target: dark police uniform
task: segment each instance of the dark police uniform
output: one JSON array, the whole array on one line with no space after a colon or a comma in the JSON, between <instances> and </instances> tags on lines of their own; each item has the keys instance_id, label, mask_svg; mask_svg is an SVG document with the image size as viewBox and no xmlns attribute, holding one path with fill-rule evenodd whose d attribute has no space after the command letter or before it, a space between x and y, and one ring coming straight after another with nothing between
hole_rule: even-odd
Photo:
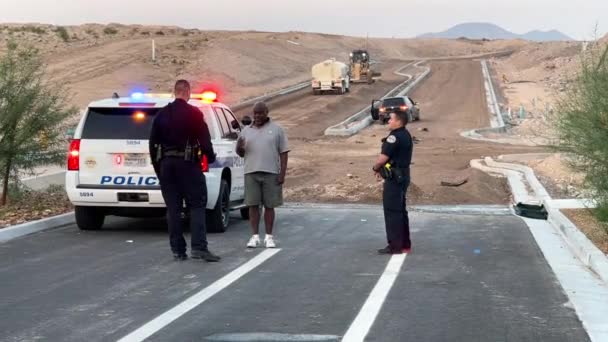
<instances>
[{"instance_id":1,"label":"dark police uniform","mask_svg":"<svg viewBox=\"0 0 608 342\"><path fill-rule=\"evenodd\" d=\"M381 153L389 157L390 170L388 178L385 178L383 193L383 205L387 238L390 249L394 252L401 252L402 250L411 248L408 213L406 209L406 192L410 182L410 167L413 149L413 143L411 135L405 127L390 131L390 135L383 139Z\"/></svg>"},{"instance_id":2,"label":"dark police uniform","mask_svg":"<svg viewBox=\"0 0 608 342\"><path fill-rule=\"evenodd\" d=\"M167 215L170 238L170 246L175 256L182 259L186 257L186 243L182 233L181 216L184 199L190 210L191 250L195 252L208 251L206 233L205 212L207 200L207 191L205 177L201 167L201 161L202 155L206 155L209 163L214 163L215 157L208 128L204 120L202 112L182 99L177 99L159 111L154 120L149 141L150 154L154 168L160 182L162 194L167 207ZM187 145L196 145L200 146L200 157L197 153L199 149L192 148L193 153L187 156Z\"/></svg>"}]
</instances>

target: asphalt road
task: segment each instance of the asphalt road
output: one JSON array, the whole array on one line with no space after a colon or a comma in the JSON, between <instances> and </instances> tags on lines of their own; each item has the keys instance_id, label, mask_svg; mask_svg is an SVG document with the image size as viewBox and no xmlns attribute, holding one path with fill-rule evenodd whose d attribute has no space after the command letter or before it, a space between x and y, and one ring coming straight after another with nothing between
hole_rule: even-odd
<instances>
[{"instance_id":1,"label":"asphalt road","mask_svg":"<svg viewBox=\"0 0 608 342\"><path fill-rule=\"evenodd\" d=\"M40 233L0 244L0 341L116 341L147 326L150 341L338 341L350 331L361 327L369 341L589 341L585 330L523 221L516 217L487 211L484 215L411 212L413 250L394 273L384 271L392 257L376 255L375 249L385 246L382 212L380 207L304 207L279 209L276 236L280 250L246 250L245 244L249 236L247 223L235 217L228 233L209 235L211 249L223 257L222 262L213 264L194 260L174 262L170 253L163 220L112 219L102 231L83 232L71 226ZM397 277L384 296L368 298L382 276ZM357 321L362 307L368 303L382 305L377 315L368 310L366 319ZM170 319L160 322L152 320L163 314ZM188 304L188 310L170 310ZM260 262L246 270L255 260ZM370 330L362 328L367 322Z\"/></svg>"}]
</instances>

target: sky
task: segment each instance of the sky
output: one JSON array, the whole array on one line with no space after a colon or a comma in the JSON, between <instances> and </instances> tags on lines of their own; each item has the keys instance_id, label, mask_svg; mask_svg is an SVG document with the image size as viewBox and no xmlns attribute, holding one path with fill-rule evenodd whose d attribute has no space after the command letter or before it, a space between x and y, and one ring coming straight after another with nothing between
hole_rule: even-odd
<instances>
[{"instance_id":1,"label":"sky","mask_svg":"<svg viewBox=\"0 0 608 342\"><path fill-rule=\"evenodd\" d=\"M601 36L608 31L608 0L505 0L499 1L483 0L257 0L76 0L0 0L0 22L35 22L62 25L74 25L86 23L106 23L172 25L190 28L221 30L300 31L376 37L413 37L422 33L442 31L457 24L467 22L491 22L513 32L522 34L535 29L544 30L557 29L575 39L584 40L594 39L596 32Z\"/></svg>"}]
</instances>

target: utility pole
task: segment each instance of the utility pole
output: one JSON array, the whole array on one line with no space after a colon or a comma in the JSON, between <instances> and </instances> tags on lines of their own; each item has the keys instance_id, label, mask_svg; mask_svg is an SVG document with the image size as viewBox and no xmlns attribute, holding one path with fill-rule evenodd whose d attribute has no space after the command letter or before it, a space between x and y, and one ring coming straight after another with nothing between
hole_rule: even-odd
<instances>
[{"instance_id":1,"label":"utility pole","mask_svg":"<svg viewBox=\"0 0 608 342\"><path fill-rule=\"evenodd\" d=\"M152 39L152 61L155 61L155 41L156 40Z\"/></svg>"}]
</instances>

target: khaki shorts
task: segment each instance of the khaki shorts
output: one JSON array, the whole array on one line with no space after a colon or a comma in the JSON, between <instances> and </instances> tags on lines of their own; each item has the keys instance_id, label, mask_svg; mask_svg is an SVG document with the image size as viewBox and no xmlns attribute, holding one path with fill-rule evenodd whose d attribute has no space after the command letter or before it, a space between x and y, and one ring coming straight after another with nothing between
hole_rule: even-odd
<instances>
[{"instance_id":1,"label":"khaki shorts","mask_svg":"<svg viewBox=\"0 0 608 342\"><path fill-rule=\"evenodd\" d=\"M282 185L277 184L278 174L275 174L263 172L256 172L245 174L245 190L244 201L246 206L258 206L263 204L265 208L275 208L280 206L283 204Z\"/></svg>"}]
</instances>

